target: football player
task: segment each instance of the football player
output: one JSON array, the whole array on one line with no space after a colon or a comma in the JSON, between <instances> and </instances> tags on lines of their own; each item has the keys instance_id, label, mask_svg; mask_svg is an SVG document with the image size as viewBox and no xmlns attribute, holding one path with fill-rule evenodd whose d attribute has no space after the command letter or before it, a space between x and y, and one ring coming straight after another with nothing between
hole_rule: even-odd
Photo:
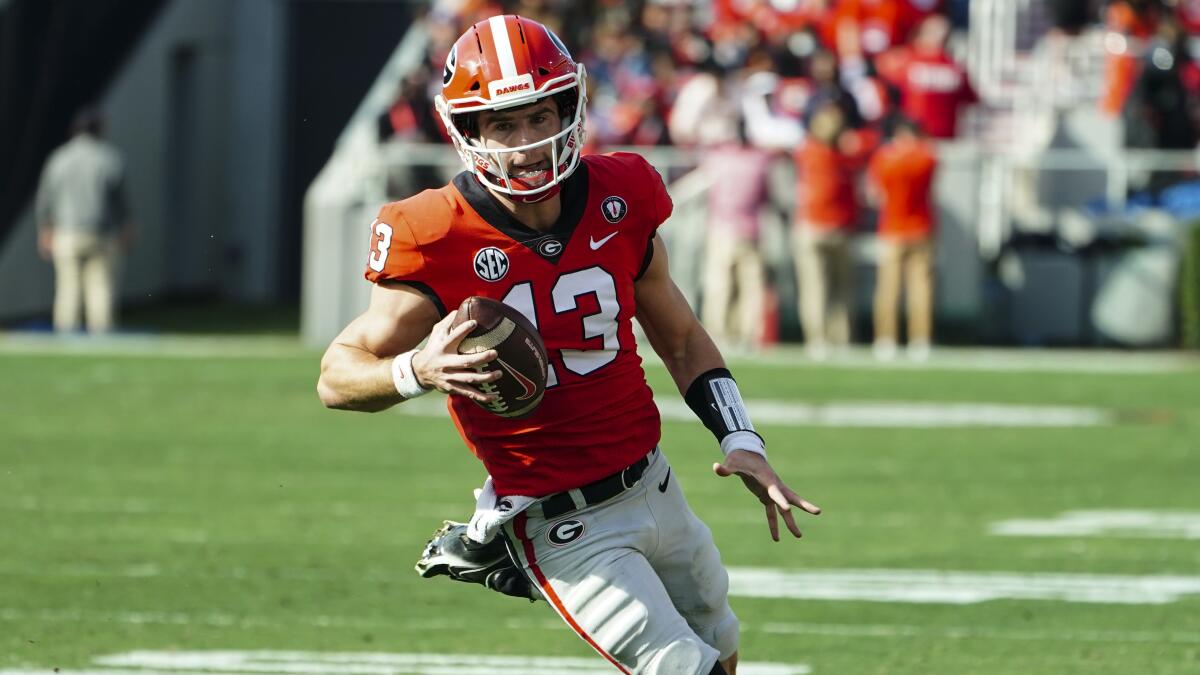
<instances>
[{"instance_id":1,"label":"football player","mask_svg":"<svg viewBox=\"0 0 1200 675\"><path fill-rule=\"evenodd\" d=\"M383 207L373 224L366 278L374 284L368 309L341 332L323 356L318 391L325 406L375 412L436 389L448 395L448 408L464 441L485 466L498 501L522 499L499 527L521 571L566 623L617 670L627 673L736 673L739 625L727 602L728 578L708 528L691 512L659 444L661 423L637 351L631 320L636 317L688 403L716 437L725 458L712 468L719 477L737 475L763 505L771 537L779 539L779 519L798 538L795 509L818 515L818 507L796 495L773 470L724 360L669 275L666 250L655 232L673 210L662 179L641 156L623 153L581 156L586 108L585 72L551 30L534 21L512 15L491 17L468 28L449 52L436 105L466 169L445 186ZM472 294L493 298L521 311L541 334L549 355L548 386L540 406L525 418L496 417L474 402L492 400L477 387L501 376L473 369L497 357L495 350L461 356L456 346L476 325L469 320L451 330L455 307Z\"/></svg>"}]
</instances>

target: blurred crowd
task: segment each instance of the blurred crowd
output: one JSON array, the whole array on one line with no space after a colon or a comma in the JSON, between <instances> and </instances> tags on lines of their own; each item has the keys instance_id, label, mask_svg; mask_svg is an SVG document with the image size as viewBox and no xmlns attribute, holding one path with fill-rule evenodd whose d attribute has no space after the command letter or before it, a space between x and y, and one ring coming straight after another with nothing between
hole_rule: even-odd
<instances>
[{"instance_id":1,"label":"blurred crowd","mask_svg":"<svg viewBox=\"0 0 1200 675\"><path fill-rule=\"evenodd\" d=\"M1195 147L1200 126L1200 44L1195 36L1200 36L1200 2L1193 0L1118 0L1104 4L1102 14L1106 31L1104 41L1106 60L1100 106L1105 115L1124 120L1126 144L1131 146L1176 149ZM1087 16L1068 16L1059 17L1059 30L1069 36L1088 27Z\"/></svg>"},{"instance_id":2,"label":"blurred crowd","mask_svg":"<svg viewBox=\"0 0 1200 675\"><path fill-rule=\"evenodd\" d=\"M473 22L500 12L515 13L541 21L556 31L588 67L589 137L594 146L688 144L705 138L681 138L671 122L673 111L689 102L689 82L698 77L730 80L722 94L736 95L752 74L771 75L772 83L757 82L754 90L769 98L767 112L802 123L822 98L836 98L854 129L875 128L897 112L919 121L933 137L953 137L959 106L975 99L959 65L945 52L953 17L965 21L966 0L718 0L708 3L677 0L616 1L519 0L514 2L463 0L435 3L428 16L430 49L426 66L410 76L390 118L395 133L416 140L436 140L442 135L430 105L448 46Z\"/></svg>"},{"instance_id":3,"label":"blurred crowd","mask_svg":"<svg viewBox=\"0 0 1200 675\"><path fill-rule=\"evenodd\" d=\"M516 13L543 22L560 35L588 70L588 145L593 152L613 147L670 145L700 150L701 164L722 187L709 192L709 232L702 308L706 325L720 338L752 346L763 342L764 273L759 216L768 197L768 168L780 159L792 162L797 177L791 233L801 324L812 355L821 356L850 341L854 288L851 237L857 229L876 229L880 243L873 319L876 354L887 359L894 353L898 330L895 315L902 287L907 294L909 355L927 355L932 336L935 210L929 202L938 141L962 135L965 109L980 101L959 55L965 38L970 0L512 0L462 0L434 3L427 18L430 46L425 65L408 76L386 122L386 132L406 141L437 142L445 137L431 105L448 48L470 24L497 13ZM1200 68L1192 55L1200 52L1200 0L1041 0L1043 41L1063 43L1087 31L1104 31L1103 84L1097 103L1106 115L1124 120L1127 145L1168 148L1195 148L1200 117Z\"/></svg>"}]
</instances>

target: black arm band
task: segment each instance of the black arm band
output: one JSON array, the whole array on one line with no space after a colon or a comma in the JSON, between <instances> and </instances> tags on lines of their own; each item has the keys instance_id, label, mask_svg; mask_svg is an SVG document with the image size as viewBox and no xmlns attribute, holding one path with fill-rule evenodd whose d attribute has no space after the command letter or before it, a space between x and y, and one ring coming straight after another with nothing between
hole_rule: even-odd
<instances>
[{"instance_id":1,"label":"black arm band","mask_svg":"<svg viewBox=\"0 0 1200 675\"><path fill-rule=\"evenodd\" d=\"M716 437L719 442L735 432L747 432L756 436L761 440L761 436L754 430L735 382L730 372L724 368L714 368L698 376L688 388L685 394L685 401L702 422Z\"/></svg>"}]
</instances>

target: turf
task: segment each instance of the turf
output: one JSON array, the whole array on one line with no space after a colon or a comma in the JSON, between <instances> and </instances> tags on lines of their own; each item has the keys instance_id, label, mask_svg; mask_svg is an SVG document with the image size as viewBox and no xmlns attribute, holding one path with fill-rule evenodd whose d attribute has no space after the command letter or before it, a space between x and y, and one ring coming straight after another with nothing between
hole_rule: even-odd
<instances>
[{"instance_id":1,"label":"turf","mask_svg":"<svg viewBox=\"0 0 1200 675\"><path fill-rule=\"evenodd\" d=\"M482 471L445 420L326 411L314 395L318 355L284 340L207 341L208 353L138 355L76 347L0 351L0 667L82 668L96 655L136 650L243 649L470 653L589 656L591 651L539 604L531 605L443 580L421 581L410 568L428 534L445 518L465 518ZM735 368L746 397L802 401L884 400L1098 406L1119 413L1113 426L1069 429L765 428L774 465L796 490L825 508L826 514L806 521L803 541L770 542L759 508L736 481L715 479L707 469L718 453L699 423L665 423L663 446L696 511L711 525L727 565L802 568L883 568L1194 576L1200 559L1197 540L995 537L987 525L1008 518L1048 518L1066 510L1118 508L1200 510L1200 370L1111 374L893 369L744 362ZM957 605L733 598L743 625L743 659L809 664L815 674L1192 673L1200 671L1200 596L1156 606L1003 600ZM676 396L662 367L650 365L647 376L660 396Z\"/></svg>"}]
</instances>

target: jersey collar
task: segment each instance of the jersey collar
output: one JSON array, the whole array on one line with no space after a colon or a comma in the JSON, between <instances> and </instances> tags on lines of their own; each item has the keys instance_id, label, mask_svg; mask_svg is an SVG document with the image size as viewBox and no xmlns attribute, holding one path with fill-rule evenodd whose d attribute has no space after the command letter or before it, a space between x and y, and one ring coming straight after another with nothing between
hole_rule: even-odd
<instances>
[{"instance_id":1,"label":"jersey collar","mask_svg":"<svg viewBox=\"0 0 1200 675\"><path fill-rule=\"evenodd\" d=\"M558 219L548 231L538 231L518 221L472 173L464 171L454 177L453 184L479 216L492 227L551 263L556 264L561 257L585 211L588 197L588 166L582 159L572 175L562 182L560 195L561 209ZM551 241L557 241L560 246L546 245Z\"/></svg>"}]
</instances>

